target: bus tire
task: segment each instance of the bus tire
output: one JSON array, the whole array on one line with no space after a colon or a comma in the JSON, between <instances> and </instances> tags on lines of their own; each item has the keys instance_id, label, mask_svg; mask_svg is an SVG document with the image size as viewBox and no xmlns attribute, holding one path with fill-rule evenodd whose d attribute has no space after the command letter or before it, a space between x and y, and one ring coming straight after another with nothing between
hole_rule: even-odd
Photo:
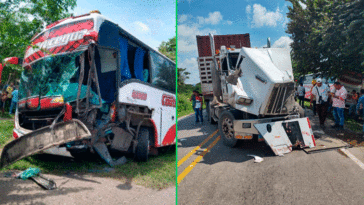
<instances>
[{"instance_id":1,"label":"bus tire","mask_svg":"<svg viewBox=\"0 0 364 205\"><path fill-rule=\"evenodd\" d=\"M138 134L138 143L136 147L136 150L135 155L136 161L143 162L144 162L148 161L149 149L150 140L149 139L149 129L144 127L141 127Z\"/></svg>"},{"instance_id":2,"label":"bus tire","mask_svg":"<svg viewBox=\"0 0 364 205\"><path fill-rule=\"evenodd\" d=\"M235 119L234 115L228 110L221 112L220 117L218 123L219 132L224 144L227 146L232 148L235 147L238 141L235 137L233 123Z\"/></svg>"}]
</instances>

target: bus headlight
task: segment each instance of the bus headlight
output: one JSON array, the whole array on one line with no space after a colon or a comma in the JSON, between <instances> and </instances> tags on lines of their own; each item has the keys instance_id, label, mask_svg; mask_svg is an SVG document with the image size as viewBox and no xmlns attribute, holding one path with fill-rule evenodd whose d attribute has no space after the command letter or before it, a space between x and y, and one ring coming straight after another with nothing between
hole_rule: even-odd
<instances>
[{"instance_id":1,"label":"bus headlight","mask_svg":"<svg viewBox=\"0 0 364 205\"><path fill-rule=\"evenodd\" d=\"M54 98L53 98L51 102L52 103L64 103L64 100L62 96Z\"/></svg>"}]
</instances>

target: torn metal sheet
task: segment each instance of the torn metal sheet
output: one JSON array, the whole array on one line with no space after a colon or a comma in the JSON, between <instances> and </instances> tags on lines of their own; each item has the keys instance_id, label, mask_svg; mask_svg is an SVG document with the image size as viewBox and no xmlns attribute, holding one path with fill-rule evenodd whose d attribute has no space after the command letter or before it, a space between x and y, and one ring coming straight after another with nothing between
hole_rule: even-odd
<instances>
[{"instance_id":1,"label":"torn metal sheet","mask_svg":"<svg viewBox=\"0 0 364 205\"><path fill-rule=\"evenodd\" d=\"M113 160L111 156L105 143L101 142L96 142L93 147L96 151L102 158L103 159L112 167L124 164L128 161L127 160L124 156L120 158L117 160Z\"/></svg>"},{"instance_id":2,"label":"torn metal sheet","mask_svg":"<svg viewBox=\"0 0 364 205\"><path fill-rule=\"evenodd\" d=\"M301 148L308 147L312 148L316 146L315 141L311 127L308 118L301 118L289 120L272 122L268 123L254 124L255 127L260 133L276 155L282 156L284 154L292 152L292 146L300 146Z\"/></svg>"},{"instance_id":3,"label":"torn metal sheet","mask_svg":"<svg viewBox=\"0 0 364 205\"><path fill-rule=\"evenodd\" d=\"M49 190L53 190L57 188L56 183L51 179L49 179L45 177L41 174L38 174L38 176L34 176L30 177L32 180L44 189Z\"/></svg>"},{"instance_id":4,"label":"torn metal sheet","mask_svg":"<svg viewBox=\"0 0 364 205\"><path fill-rule=\"evenodd\" d=\"M1 155L0 164L0 169L13 163L25 157L35 154L39 152L65 143L90 137L91 134L84 124L80 120L74 119L69 121L56 124L53 128L53 131L49 126L41 128L12 141L4 147L3 151Z\"/></svg>"},{"instance_id":5,"label":"torn metal sheet","mask_svg":"<svg viewBox=\"0 0 364 205\"><path fill-rule=\"evenodd\" d=\"M111 148L114 149L121 151L127 151L131 144L133 137L130 133L119 127L113 127L112 130L114 134L114 138L111 144Z\"/></svg>"},{"instance_id":6,"label":"torn metal sheet","mask_svg":"<svg viewBox=\"0 0 364 205\"><path fill-rule=\"evenodd\" d=\"M310 148L305 148L304 151L308 154L319 152L332 150L334 149L338 149L351 146L349 144L339 139L334 138L328 135L325 134L320 138L316 140L316 147Z\"/></svg>"}]
</instances>

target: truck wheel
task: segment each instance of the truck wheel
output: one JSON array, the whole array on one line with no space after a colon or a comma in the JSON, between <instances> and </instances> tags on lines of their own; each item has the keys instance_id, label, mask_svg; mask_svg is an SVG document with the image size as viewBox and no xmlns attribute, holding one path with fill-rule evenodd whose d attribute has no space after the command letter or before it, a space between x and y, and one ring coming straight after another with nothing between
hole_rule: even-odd
<instances>
[{"instance_id":1,"label":"truck wheel","mask_svg":"<svg viewBox=\"0 0 364 205\"><path fill-rule=\"evenodd\" d=\"M144 162L148 161L149 149L149 142L150 144L149 137L149 132L148 128L141 127L139 131L138 138L138 144L137 144L135 156L137 161L142 162Z\"/></svg>"},{"instance_id":2,"label":"truck wheel","mask_svg":"<svg viewBox=\"0 0 364 205\"><path fill-rule=\"evenodd\" d=\"M236 138L235 140L233 123L235 119L234 115L229 111L223 111L221 114L218 122L219 132L224 144L227 146L231 147L235 147L237 143L238 140Z\"/></svg>"}]
</instances>

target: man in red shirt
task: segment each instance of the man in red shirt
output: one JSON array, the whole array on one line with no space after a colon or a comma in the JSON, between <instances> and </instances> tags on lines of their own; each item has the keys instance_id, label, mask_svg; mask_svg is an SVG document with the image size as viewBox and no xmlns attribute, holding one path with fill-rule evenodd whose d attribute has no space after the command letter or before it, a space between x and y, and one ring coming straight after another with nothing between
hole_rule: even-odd
<instances>
[{"instance_id":1,"label":"man in red shirt","mask_svg":"<svg viewBox=\"0 0 364 205\"><path fill-rule=\"evenodd\" d=\"M201 123L203 123L202 106L203 100L200 94L196 89L194 92L193 90L193 92L195 96L195 105L194 107L196 119L196 124L201 121Z\"/></svg>"},{"instance_id":2,"label":"man in red shirt","mask_svg":"<svg viewBox=\"0 0 364 205\"><path fill-rule=\"evenodd\" d=\"M335 94L332 94L333 102L333 114L335 122L335 125L331 127L341 130L343 130L344 122L344 116L345 100L347 97L347 93L346 89L342 86L340 82L335 82L334 85L336 90Z\"/></svg>"}]
</instances>

